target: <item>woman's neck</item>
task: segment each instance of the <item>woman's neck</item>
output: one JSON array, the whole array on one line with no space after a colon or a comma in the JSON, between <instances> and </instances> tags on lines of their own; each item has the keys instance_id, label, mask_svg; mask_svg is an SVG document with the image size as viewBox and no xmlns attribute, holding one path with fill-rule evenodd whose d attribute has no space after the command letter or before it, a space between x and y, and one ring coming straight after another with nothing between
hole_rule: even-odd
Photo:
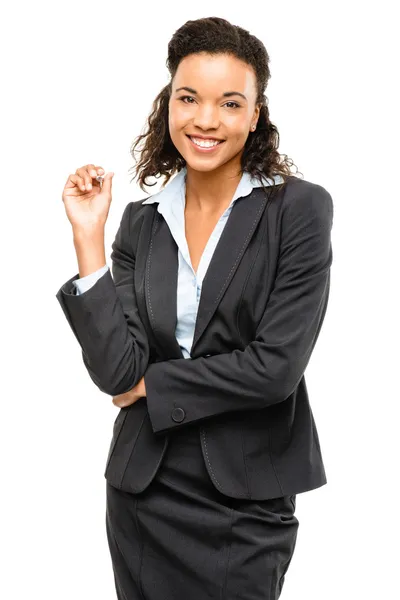
<instances>
[{"instance_id":1,"label":"woman's neck","mask_svg":"<svg viewBox=\"0 0 400 600\"><path fill-rule=\"evenodd\" d=\"M186 202L185 209L187 212L196 213L207 215L223 212L229 205L234 194L241 179L242 175L240 171L240 167L235 166L227 169L218 169L206 172L197 171L187 166L186 181Z\"/></svg>"}]
</instances>

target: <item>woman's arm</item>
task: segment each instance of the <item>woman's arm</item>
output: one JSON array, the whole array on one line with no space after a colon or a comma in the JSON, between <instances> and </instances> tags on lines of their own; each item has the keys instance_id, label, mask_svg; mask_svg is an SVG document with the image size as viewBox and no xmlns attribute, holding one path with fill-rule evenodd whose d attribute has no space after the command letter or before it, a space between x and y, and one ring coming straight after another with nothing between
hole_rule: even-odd
<instances>
[{"instance_id":1,"label":"woman's arm","mask_svg":"<svg viewBox=\"0 0 400 600\"><path fill-rule=\"evenodd\" d=\"M89 289L81 295L76 295L73 284L80 276L76 275L65 283L56 294L58 300L82 350L82 358L91 378L99 389L105 393L113 396L121 394L133 388L143 376L149 360L149 346L146 332L140 318L137 306L134 282L135 259L130 237L131 214L141 203L131 202L125 208L112 248L112 276L109 270ZM79 257L81 275L92 271L104 264L103 246L104 240L95 236L85 246L86 236L76 235L75 244Z\"/></svg>"}]
</instances>

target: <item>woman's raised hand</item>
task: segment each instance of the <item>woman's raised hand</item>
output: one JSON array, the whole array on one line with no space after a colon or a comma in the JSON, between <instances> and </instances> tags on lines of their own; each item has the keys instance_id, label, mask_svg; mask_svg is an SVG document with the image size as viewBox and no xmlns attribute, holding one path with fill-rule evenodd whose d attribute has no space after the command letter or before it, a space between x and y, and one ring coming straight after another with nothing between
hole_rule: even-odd
<instances>
[{"instance_id":1,"label":"woman's raised hand","mask_svg":"<svg viewBox=\"0 0 400 600\"><path fill-rule=\"evenodd\" d=\"M112 182L113 172L108 173L104 176L104 169L96 166L92 164L88 164L76 170L75 174L69 175L63 191L62 198L65 208L67 216L73 228L78 231L90 231L94 229L104 228L105 223L107 219L112 197ZM102 185L95 178L99 176L104 177Z\"/></svg>"}]
</instances>

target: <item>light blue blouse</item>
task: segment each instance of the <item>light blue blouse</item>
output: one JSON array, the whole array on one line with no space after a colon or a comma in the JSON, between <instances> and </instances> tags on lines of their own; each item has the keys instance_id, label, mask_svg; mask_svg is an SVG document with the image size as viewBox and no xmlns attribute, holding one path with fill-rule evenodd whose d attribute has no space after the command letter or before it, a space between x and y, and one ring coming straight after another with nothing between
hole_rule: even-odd
<instances>
[{"instance_id":1,"label":"light blue blouse","mask_svg":"<svg viewBox=\"0 0 400 600\"><path fill-rule=\"evenodd\" d=\"M159 192L153 195L142 203L145 204L158 203L157 211L163 216L178 247L177 321L175 334L182 351L184 357L189 359L193 338L195 325L203 280L215 249L229 216L234 203L238 198L249 195L255 187L260 187L259 181L252 178L248 172L244 172L229 206L221 216L212 233L202 254L196 274L192 266L188 247L185 235L185 222L184 215L186 191L186 168L184 168ZM85 293L109 268L107 264L95 272L74 281L77 294ZM271 179L263 178L264 186L274 185L283 182L282 176L276 175Z\"/></svg>"}]
</instances>

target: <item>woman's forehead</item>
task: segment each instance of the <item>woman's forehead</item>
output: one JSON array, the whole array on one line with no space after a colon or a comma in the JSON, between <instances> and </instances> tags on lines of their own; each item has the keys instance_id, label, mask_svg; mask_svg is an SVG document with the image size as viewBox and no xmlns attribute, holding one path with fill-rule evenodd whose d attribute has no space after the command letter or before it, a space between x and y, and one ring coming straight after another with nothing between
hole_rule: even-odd
<instances>
[{"instance_id":1,"label":"woman's forehead","mask_svg":"<svg viewBox=\"0 0 400 600\"><path fill-rule=\"evenodd\" d=\"M211 55L202 53L186 56L180 63L174 78L173 87L173 91L182 87L189 87L200 95L208 93L218 93L222 94L226 92L237 91L248 97L254 89L255 75L251 66L231 55Z\"/></svg>"}]
</instances>

